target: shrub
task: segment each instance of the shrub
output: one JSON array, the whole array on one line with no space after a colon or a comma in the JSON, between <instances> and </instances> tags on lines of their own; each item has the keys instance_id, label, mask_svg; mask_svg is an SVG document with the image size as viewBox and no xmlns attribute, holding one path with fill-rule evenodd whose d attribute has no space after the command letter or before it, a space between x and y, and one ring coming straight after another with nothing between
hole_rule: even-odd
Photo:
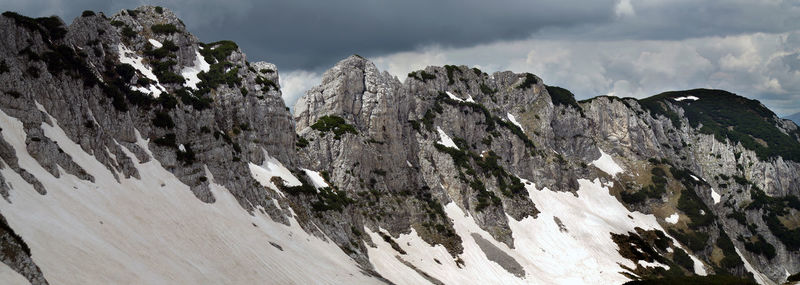
<instances>
[{"instance_id":1,"label":"shrub","mask_svg":"<svg viewBox=\"0 0 800 285\"><path fill-rule=\"evenodd\" d=\"M171 34L177 32L178 32L178 30L175 25L171 24L156 24L151 26L151 30L153 33L160 34Z\"/></svg>"},{"instance_id":2,"label":"shrub","mask_svg":"<svg viewBox=\"0 0 800 285\"><path fill-rule=\"evenodd\" d=\"M720 263L723 268L731 269L743 265L743 263L740 257L735 251L734 245L728 236L724 231L720 231L720 234L716 242L718 247L723 251L724 256Z\"/></svg>"},{"instance_id":3,"label":"shrub","mask_svg":"<svg viewBox=\"0 0 800 285\"><path fill-rule=\"evenodd\" d=\"M525 75L525 79L522 84L521 84L517 87L520 89L525 89L529 88L538 83L537 79L536 79L535 75L534 75L530 73L526 73Z\"/></svg>"},{"instance_id":4,"label":"shrub","mask_svg":"<svg viewBox=\"0 0 800 285\"><path fill-rule=\"evenodd\" d=\"M739 239L744 243L745 249L751 252L758 254L763 255L769 259L776 257L776 252L774 246L765 241L764 237L758 234L755 236L757 240L754 243L749 240L741 237Z\"/></svg>"},{"instance_id":5,"label":"shrub","mask_svg":"<svg viewBox=\"0 0 800 285\"><path fill-rule=\"evenodd\" d=\"M238 77L238 67L233 67L232 64L226 62L224 63L216 63L211 65L208 72L200 72L197 77L202 81L198 86L202 88L216 89L220 84L225 84L230 87L241 84L241 78ZM230 67L232 67L227 72L226 69Z\"/></svg>"},{"instance_id":6,"label":"shrub","mask_svg":"<svg viewBox=\"0 0 800 285\"><path fill-rule=\"evenodd\" d=\"M323 135L327 132L333 132L335 136L333 137L338 140L343 135L347 133L356 134L358 133L356 129L351 125L346 123L344 119L338 116L332 115L328 115L319 118L310 128L320 131Z\"/></svg>"},{"instance_id":7,"label":"shrub","mask_svg":"<svg viewBox=\"0 0 800 285\"><path fill-rule=\"evenodd\" d=\"M131 27L127 26L126 26L123 28L121 33L123 37L128 38L132 38L136 36L137 34Z\"/></svg>"},{"instance_id":8,"label":"shrub","mask_svg":"<svg viewBox=\"0 0 800 285\"><path fill-rule=\"evenodd\" d=\"M300 148L304 148L304 147L308 146L309 142L308 140L300 136L297 136L297 139L296 146Z\"/></svg>"},{"instance_id":9,"label":"shrub","mask_svg":"<svg viewBox=\"0 0 800 285\"><path fill-rule=\"evenodd\" d=\"M495 89L493 89L483 83L481 83L480 86L481 92L487 95L490 95L495 93L498 91Z\"/></svg>"},{"instance_id":10,"label":"shrub","mask_svg":"<svg viewBox=\"0 0 800 285\"><path fill-rule=\"evenodd\" d=\"M698 251L702 250L706 247L709 237L708 233L702 232L686 232L682 230L680 232L673 229L669 229L668 232L679 241L688 247L691 251Z\"/></svg>"},{"instance_id":11,"label":"shrub","mask_svg":"<svg viewBox=\"0 0 800 285\"><path fill-rule=\"evenodd\" d=\"M694 270L694 262L691 258L683 249L679 248L675 248L673 254L673 262L674 262L684 268L691 272L695 271Z\"/></svg>"},{"instance_id":12,"label":"shrub","mask_svg":"<svg viewBox=\"0 0 800 285\"><path fill-rule=\"evenodd\" d=\"M176 159L181 162L185 165L193 163L195 160L195 154L191 147L191 145L187 143L188 144L184 144L184 148L185 150L186 151L176 150Z\"/></svg>"},{"instance_id":13,"label":"shrub","mask_svg":"<svg viewBox=\"0 0 800 285\"><path fill-rule=\"evenodd\" d=\"M155 9L156 13L161 14L163 14L163 7L159 6L156 6Z\"/></svg>"},{"instance_id":14,"label":"shrub","mask_svg":"<svg viewBox=\"0 0 800 285\"><path fill-rule=\"evenodd\" d=\"M456 72L461 73L461 70L456 66L450 65L446 65L443 67L445 67L448 79L448 85L452 85L455 81L454 80L454 73Z\"/></svg>"},{"instance_id":15,"label":"shrub","mask_svg":"<svg viewBox=\"0 0 800 285\"><path fill-rule=\"evenodd\" d=\"M710 210L695 193L692 189L684 189L681 193L678 203L677 208L686 214L692 221L688 224L690 228L695 229L712 224L714 220L714 216ZM704 214L700 214L702 210Z\"/></svg>"},{"instance_id":16,"label":"shrub","mask_svg":"<svg viewBox=\"0 0 800 285\"><path fill-rule=\"evenodd\" d=\"M568 107L572 107L578 110L583 114L583 111L581 107L574 98L574 94L568 90L557 86L545 86L548 92L554 105L560 105Z\"/></svg>"},{"instance_id":17,"label":"shrub","mask_svg":"<svg viewBox=\"0 0 800 285\"><path fill-rule=\"evenodd\" d=\"M420 81L426 82L429 80L434 79L437 77L435 75L427 73L428 72L422 71L418 71L420 72L410 72L408 75L409 78L413 78Z\"/></svg>"},{"instance_id":18,"label":"shrub","mask_svg":"<svg viewBox=\"0 0 800 285\"><path fill-rule=\"evenodd\" d=\"M93 11L89 10L84 10L86 11L83 11L81 15L82 17L86 17L95 16L95 13Z\"/></svg>"},{"instance_id":19,"label":"shrub","mask_svg":"<svg viewBox=\"0 0 800 285\"><path fill-rule=\"evenodd\" d=\"M165 84L175 83L178 84L182 84L186 81L184 77L171 71L170 68L178 63L172 60L167 61L159 62L153 62L153 72L158 79L160 83Z\"/></svg>"},{"instance_id":20,"label":"shrub","mask_svg":"<svg viewBox=\"0 0 800 285\"><path fill-rule=\"evenodd\" d=\"M39 32L42 37L46 39L61 39L67 34L67 30L63 28L63 24L59 18L55 16L38 18L34 19L29 17L23 16L14 12L6 11L1 15L13 19L16 25L27 29L33 31Z\"/></svg>"},{"instance_id":21,"label":"shrub","mask_svg":"<svg viewBox=\"0 0 800 285\"><path fill-rule=\"evenodd\" d=\"M177 147L176 142L176 138L174 133L168 133L161 137L157 138L153 141L156 145L168 147L172 147L176 148Z\"/></svg>"},{"instance_id":22,"label":"shrub","mask_svg":"<svg viewBox=\"0 0 800 285\"><path fill-rule=\"evenodd\" d=\"M199 44L203 47L200 51L201 55L203 55L205 60L210 64L218 62L222 62L226 61L227 57L234 51L238 49L238 45L232 41L225 40L207 44Z\"/></svg>"},{"instance_id":23,"label":"shrub","mask_svg":"<svg viewBox=\"0 0 800 285\"><path fill-rule=\"evenodd\" d=\"M269 92L270 88L274 89L274 90L278 91L279 89L278 85L273 81L269 79L265 78L261 76L257 76L255 80L256 84L262 84L264 87L262 89L263 92Z\"/></svg>"},{"instance_id":24,"label":"shrub","mask_svg":"<svg viewBox=\"0 0 800 285\"><path fill-rule=\"evenodd\" d=\"M154 126L161 128L172 128L175 126L173 121L169 114L168 113L163 111L158 111L160 112L156 112L155 117L154 117L152 122Z\"/></svg>"}]
</instances>

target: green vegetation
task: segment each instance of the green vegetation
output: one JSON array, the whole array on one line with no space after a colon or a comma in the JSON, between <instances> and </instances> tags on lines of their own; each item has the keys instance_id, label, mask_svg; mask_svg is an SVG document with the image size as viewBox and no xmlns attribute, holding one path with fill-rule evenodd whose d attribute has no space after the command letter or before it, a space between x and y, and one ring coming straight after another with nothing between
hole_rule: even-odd
<instances>
[{"instance_id":1,"label":"green vegetation","mask_svg":"<svg viewBox=\"0 0 800 285\"><path fill-rule=\"evenodd\" d=\"M650 110L652 115L658 113L674 119L678 115L667 109L664 102L672 103L684 109L685 115L692 127L699 128L702 133L714 135L717 140L723 142L728 139L733 143L741 143L745 148L755 151L759 159L765 160L779 156L791 161L800 161L800 131L795 131L787 135L777 128L778 122L774 113L762 105L759 101L749 99L721 90L697 89L684 91L667 92L641 100L642 106ZM695 96L701 99L694 101L686 100L678 102L670 99L683 96Z\"/></svg>"},{"instance_id":2,"label":"green vegetation","mask_svg":"<svg viewBox=\"0 0 800 285\"><path fill-rule=\"evenodd\" d=\"M793 274L788 277L787 280L789 282L795 282L800 281L800 272Z\"/></svg>"},{"instance_id":3,"label":"green vegetation","mask_svg":"<svg viewBox=\"0 0 800 285\"><path fill-rule=\"evenodd\" d=\"M517 87L520 89L527 89L538 83L538 81L534 75L530 73L526 73L525 76L525 80Z\"/></svg>"},{"instance_id":4,"label":"green vegetation","mask_svg":"<svg viewBox=\"0 0 800 285\"><path fill-rule=\"evenodd\" d=\"M172 119L167 112L161 111L157 112L156 112L152 122L154 126L161 128L174 128L175 125Z\"/></svg>"},{"instance_id":5,"label":"green vegetation","mask_svg":"<svg viewBox=\"0 0 800 285\"><path fill-rule=\"evenodd\" d=\"M278 85L273 81L269 79L265 78L261 76L257 76L255 80L256 83L259 84L263 85L262 91L265 92L269 92L270 88L274 90L278 91L279 89Z\"/></svg>"},{"instance_id":6,"label":"green vegetation","mask_svg":"<svg viewBox=\"0 0 800 285\"><path fill-rule=\"evenodd\" d=\"M173 52L178 51L179 47L169 40L167 40L162 43L162 47L156 49L152 49L151 45L148 44L144 52L144 55L153 57L157 59L161 59L168 56L174 57Z\"/></svg>"},{"instance_id":7,"label":"green vegetation","mask_svg":"<svg viewBox=\"0 0 800 285\"><path fill-rule=\"evenodd\" d=\"M691 258L683 249L679 248L675 248L673 252L673 256L672 258L673 262L674 262L682 267L688 271L693 272L694 270L694 262Z\"/></svg>"},{"instance_id":8,"label":"green vegetation","mask_svg":"<svg viewBox=\"0 0 800 285\"><path fill-rule=\"evenodd\" d=\"M121 32L122 36L129 39L135 37L137 34L132 28L128 26L124 26Z\"/></svg>"},{"instance_id":9,"label":"green vegetation","mask_svg":"<svg viewBox=\"0 0 800 285\"><path fill-rule=\"evenodd\" d=\"M443 67L445 67L448 79L448 85L450 85L454 84L455 80L454 79L454 73L461 73L461 71L457 66L451 65L446 65Z\"/></svg>"},{"instance_id":10,"label":"green vegetation","mask_svg":"<svg viewBox=\"0 0 800 285\"><path fill-rule=\"evenodd\" d=\"M674 237L683 244L687 246L690 250L694 251L698 251L702 250L706 247L709 237L708 233L702 232L687 232L683 230L678 231L673 229L669 229L668 231L670 235Z\"/></svg>"},{"instance_id":11,"label":"green vegetation","mask_svg":"<svg viewBox=\"0 0 800 285\"><path fill-rule=\"evenodd\" d=\"M338 140L343 135L347 133L356 134L358 133L354 126L346 123L344 119L338 116L332 115L328 115L319 118L310 128L320 131L323 135L328 132L334 132L334 138Z\"/></svg>"},{"instance_id":12,"label":"green vegetation","mask_svg":"<svg viewBox=\"0 0 800 285\"><path fill-rule=\"evenodd\" d=\"M228 62L217 63L211 64L210 68L208 72L200 72L197 77L202 81L197 85L201 89L216 89L219 85L224 84L231 88L241 84L241 78L238 77L239 68Z\"/></svg>"},{"instance_id":13,"label":"green vegetation","mask_svg":"<svg viewBox=\"0 0 800 285\"><path fill-rule=\"evenodd\" d=\"M176 141L176 137L174 133L168 133L161 137L154 139L153 141L156 145L168 147L177 148Z\"/></svg>"},{"instance_id":14,"label":"green vegetation","mask_svg":"<svg viewBox=\"0 0 800 285\"><path fill-rule=\"evenodd\" d=\"M153 33L160 34L172 34L176 32L178 32L178 30L176 26L172 24L156 24L151 26L151 30Z\"/></svg>"},{"instance_id":15,"label":"green vegetation","mask_svg":"<svg viewBox=\"0 0 800 285\"><path fill-rule=\"evenodd\" d=\"M734 245L726 233L720 228L720 234L716 242L717 246L723 251L724 256L720 263L723 268L732 269L743 265L742 261L738 254L736 253Z\"/></svg>"},{"instance_id":16,"label":"green vegetation","mask_svg":"<svg viewBox=\"0 0 800 285\"><path fill-rule=\"evenodd\" d=\"M800 210L800 200L795 196L790 195L783 197L771 197L756 187L751 188L752 203L745 209L763 209L765 220L770 231L775 236L790 250L794 251L800 249L800 228L791 229L786 226L780 221L779 216L784 216L791 215L791 209Z\"/></svg>"},{"instance_id":17,"label":"green vegetation","mask_svg":"<svg viewBox=\"0 0 800 285\"><path fill-rule=\"evenodd\" d=\"M184 144L184 147L185 151L181 151L180 149L176 150L176 159L186 165L193 163L196 159L195 154L191 147L191 145L187 143L188 144Z\"/></svg>"},{"instance_id":18,"label":"green vegetation","mask_svg":"<svg viewBox=\"0 0 800 285\"><path fill-rule=\"evenodd\" d=\"M298 135L297 137L296 146L300 148L305 148L307 145L308 147L309 142L308 140Z\"/></svg>"},{"instance_id":19,"label":"green vegetation","mask_svg":"<svg viewBox=\"0 0 800 285\"><path fill-rule=\"evenodd\" d=\"M435 79L436 77L435 75L427 73L428 72L422 71L418 71L420 72L412 72L408 73L408 78L413 78L420 81L426 82L429 80Z\"/></svg>"},{"instance_id":20,"label":"green vegetation","mask_svg":"<svg viewBox=\"0 0 800 285\"><path fill-rule=\"evenodd\" d=\"M155 9L156 13L161 14L163 14L163 7L159 6L156 6Z\"/></svg>"},{"instance_id":21,"label":"green vegetation","mask_svg":"<svg viewBox=\"0 0 800 285\"><path fill-rule=\"evenodd\" d=\"M765 241L764 237L758 234L753 237L757 240L753 243L750 239L746 239L740 236L738 239L745 244L745 250L758 254L763 255L769 259L776 257L776 252L774 246Z\"/></svg>"},{"instance_id":22,"label":"green vegetation","mask_svg":"<svg viewBox=\"0 0 800 285\"><path fill-rule=\"evenodd\" d=\"M572 107L580 111L581 115L584 116L584 112L580 105L576 101L573 93L566 89L556 86L545 86L548 92L554 105L559 105L567 107Z\"/></svg>"},{"instance_id":23,"label":"green vegetation","mask_svg":"<svg viewBox=\"0 0 800 285\"><path fill-rule=\"evenodd\" d=\"M200 43L201 47L204 47L200 51L201 55L204 57L205 61L211 64L218 62L225 62L232 52L238 49L238 45L232 41L225 40L207 44Z\"/></svg>"},{"instance_id":24,"label":"green vegetation","mask_svg":"<svg viewBox=\"0 0 800 285\"><path fill-rule=\"evenodd\" d=\"M354 202L354 200L347 197L347 195L342 191L336 191L329 187L321 188L317 196L318 200L311 203L312 210L317 211L327 211L334 210L340 212L342 212L344 208Z\"/></svg>"},{"instance_id":25,"label":"green vegetation","mask_svg":"<svg viewBox=\"0 0 800 285\"><path fill-rule=\"evenodd\" d=\"M487 95L491 95L497 92L497 90L492 88L491 88L483 83L482 84L481 82L480 87L482 93Z\"/></svg>"},{"instance_id":26,"label":"green vegetation","mask_svg":"<svg viewBox=\"0 0 800 285\"><path fill-rule=\"evenodd\" d=\"M48 39L57 40L61 39L66 35L67 31L64 27L64 25L58 17L54 16L49 17L31 18L10 11L6 11L1 15L13 19L16 25L27 29L33 31L39 32L43 39L47 40Z\"/></svg>"},{"instance_id":27,"label":"green vegetation","mask_svg":"<svg viewBox=\"0 0 800 285\"><path fill-rule=\"evenodd\" d=\"M644 202L648 199L656 199L661 198L662 195L666 193L667 178L664 170L660 167L655 166L651 170L652 175L651 180L652 184L648 185L633 193L623 192L620 193L620 197L626 204L635 204Z\"/></svg>"},{"instance_id":28,"label":"green vegetation","mask_svg":"<svg viewBox=\"0 0 800 285\"><path fill-rule=\"evenodd\" d=\"M125 25L124 22L116 20L114 20L110 22L111 25L115 27L121 27Z\"/></svg>"},{"instance_id":29,"label":"green vegetation","mask_svg":"<svg viewBox=\"0 0 800 285\"><path fill-rule=\"evenodd\" d=\"M95 13L93 11L89 10L86 10L82 12L81 17L86 17L95 16Z\"/></svg>"},{"instance_id":30,"label":"green vegetation","mask_svg":"<svg viewBox=\"0 0 800 285\"><path fill-rule=\"evenodd\" d=\"M715 218L713 214L710 210L696 194L692 189L684 189L681 193L678 203L677 208L689 217L692 221L687 225L692 229L696 229L713 224Z\"/></svg>"},{"instance_id":31,"label":"green vegetation","mask_svg":"<svg viewBox=\"0 0 800 285\"><path fill-rule=\"evenodd\" d=\"M202 94L194 95L186 88L181 88L176 91L178 96L184 104L191 105L196 110L200 111L211 107L212 102L213 104L213 99L209 98Z\"/></svg>"},{"instance_id":32,"label":"green vegetation","mask_svg":"<svg viewBox=\"0 0 800 285\"><path fill-rule=\"evenodd\" d=\"M177 65L177 61L171 60L161 62L152 62L153 72L156 76L161 84L172 84L170 83L178 84L182 84L186 81L184 77L171 71L171 67Z\"/></svg>"}]
</instances>

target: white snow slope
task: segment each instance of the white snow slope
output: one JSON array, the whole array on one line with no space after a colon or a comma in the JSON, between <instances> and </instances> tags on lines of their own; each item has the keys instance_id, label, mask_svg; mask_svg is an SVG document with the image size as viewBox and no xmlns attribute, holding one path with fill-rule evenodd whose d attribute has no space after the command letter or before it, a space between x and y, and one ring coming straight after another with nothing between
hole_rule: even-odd
<instances>
[{"instance_id":1,"label":"white snow slope","mask_svg":"<svg viewBox=\"0 0 800 285\"><path fill-rule=\"evenodd\" d=\"M41 196L15 172L8 167L0 170L11 187L10 203L0 199L0 210L14 229L30 246L33 259L51 284L310 284L324 282L342 284L379 283L363 274L354 262L336 246L304 232L293 219L290 227L275 222L258 210L252 215L245 211L225 188L213 183L213 177L207 173L216 202L209 204L203 203L193 195L189 188L166 170L155 159L143 164L124 148L138 169L141 179L122 179L117 183L111 172L67 137L57 125L42 124L45 135L53 140L79 165L96 178L94 183L79 179L62 171L59 179L52 176L26 152L25 135L21 122L0 111L1 135L15 150L20 166L34 175L49 192ZM1 283L13 282L19 278L5 279L8 270L2 269L0 274L4 279ZM140 138L138 144L146 147L147 142ZM279 245L282 249L272 246L270 242Z\"/></svg>"},{"instance_id":2,"label":"white snow slope","mask_svg":"<svg viewBox=\"0 0 800 285\"><path fill-rule=\"evenodd\" d=\"M452 148L459 149L458 147L450 137L439 127L437 127L437 130L440 137L440 139L437 143L442 145L446 147L450 147Z\"/></svg>"},{"instance_id":3,"label":"white snow slope","mask_svg":"<svg viewBox=\"0 0 800 285\"><path fill-rule=\"evenodd\" d=\"M460 256L465 264L460 268L442 245L432 246L426 243L413 231L409 234L400 235L395 241L408 254L402 255L398 253L376 233L365 229L378 248L368 248L370 259L378 272L391 281L400 284L425 284L430 283L418 273L401 262L398 258L410 263L431 276L447 284L621 284L629 280L619 272L625 271L620 266L636 267L633 262L622 257L618 252L618 246L612 241L610 233L620 233L635 232L634 228L663 230L656 220L656 216L629 211L597 180L591 181L583 179L578 180L580 186L576 197L573 193L552 191L546 188L539 190L530 182L523 179L532 201L541 212L536 219L531 217L518 221L508 216L514 240L514 250L494 239L486 232L479 228L473 219L454 203L447 204L445 211L454 224L455 231L463 239L464 253ZM506 253L524 268L525 276L517 277L486 257L473 235L478 235ZM562 231L555 219L560 220L566 230ZM665 265L657 264L646 264L651 267Z\"/></svg>"},{"instance_id":4,"label":"white snow slope","mask_svg":"<svg viewBox=\"0 0 800 285\"><path fill-rule=\"evenodd\" d=\"M611 156L606 153L601 149L599 149L601 156L596 160L589 164L598 168L613 177L620 173L624 171L613 159Z\"/></svg>"}]
</instances>

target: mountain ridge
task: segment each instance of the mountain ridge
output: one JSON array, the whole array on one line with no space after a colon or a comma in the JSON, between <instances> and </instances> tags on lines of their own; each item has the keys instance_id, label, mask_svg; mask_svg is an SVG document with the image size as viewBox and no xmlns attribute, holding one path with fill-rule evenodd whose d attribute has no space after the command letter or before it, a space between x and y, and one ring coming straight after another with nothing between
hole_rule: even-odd
<instances>
[{"instance_id":1,"label":"mountain ridge","mask_svg":"<svg viewBox=\"0 0 800 285\"><path fill-rule=\"evenodd\" d=\"M400 283L527 282L563 283L580 279L591 283L687 275L732 274L768 284L785 280L784 272L799 271L798 253L790 237L796 229L782 221L798 210L790 199L800 194L798 163L780 157L768 160L743 144L696 129L706 121L685 115L695 103L673 98L691 96L696 90L669 93L673 101L600 97L577 102L568 90L545 85L542 79L530 73L497 72L490 75L464 66L427 67L402 82L360 56L347 57L325 73L321 82L298 101L291 115L281 98L277 67L267 63L250 63L233 42L200 43L168 9L148 6L123 11L111 17L86 13L64 29L50 21L3 15L0 36L20 39L3 47L10 67L5 76L21 76L25 81L3 85L4 138L2 176L14 182L3 188L7 204L0 205L0 212L33 248L28 261L1 259L14 270L40 264L44 273L24 275L32 283L69 280L54 260L35 259L53 250L34 235L38 227L24 216L28 212L44 213L37 197L14 194L30 187L43 195L63 195L56 181L115 188L115 183L174 188L177 196L187 190L206 205L190 209L175 208L176 221L167 216L163 223L206 224L186 220L204 207L224 209L229 222L249 227L231 226L259 243L258 250L269 259L289 250L294 257L307 248L318 248L334 259L320 258L320 264L345 271L353 279ZM572 273L541 265L588 257L600 264ZM292 271L266 259L259 274L241 274L253 282L267 272L293 275ZM64 215L88 228L97 227L97 222L68 207ZM798 127L778 121L770 110L763 118L788 136ZM567 246L535 239L525 228L540 229L543 237L575 242ZM586 221L563 213L573 211L601 221L601 228L590 228ZM314 241L311 246L273 234L284 232ZM214 274L199 273L174 280L211 280ZM574 237L599 231L610 232L594 241ZM86 62L73 72L58 67L72 61ZM236 204L251 217L230 213ZM590 205L604 205L608 212L588 210ZM323 262L352 259L338 267ZM147 224L125 221L133 228L147 228ZM546 251L564 250L564 256L549 256ZM219 234L195 229L203 238ZM612 249L596 256L590 253L596 248ZM30 210L13 205L22 198ZM252 246L249 239L236 239L244 246ZM341 278L333 269L325 278ZM161 228L155 236L173 233ZM107 257L100 250L88 256ZM145 212L135 212L136 217L151 217ZM295 273L310 269L298 264ZM583 208L569 208L592 200ZM66 149L72 140L79 147ZM91 230L101 240L109 238Z\"/></svg>"}]
</instances>

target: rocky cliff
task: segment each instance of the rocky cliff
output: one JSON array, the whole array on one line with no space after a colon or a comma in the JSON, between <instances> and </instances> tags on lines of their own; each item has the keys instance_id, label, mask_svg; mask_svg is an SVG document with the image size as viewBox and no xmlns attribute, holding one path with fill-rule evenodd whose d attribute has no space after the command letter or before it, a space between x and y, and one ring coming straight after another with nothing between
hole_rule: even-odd
<instances>
[{"instance_id":1,"label":"rocky cliff","mask_svg":"<svg viewBox=\"0 0 800 285\"><path fill-rule=\"evenodd\" d=\"M543 79L528 73L498 72L491 74L463 66L430 67L410 73L403 82L358 55L343 60L324 74L322 82L299 99L291 114L281 98L277 67L265 62L249 62L233 41L201 43L169 9L146 6L108 16L88 11L67 26L57 18L30 18L6 11L0 19L1 136L0 145L0 213L5 220L0 231L1 260L13 271L1 271L3 280L21 279L32 283L139 282L216 282L341 283L608 283L701 275L714 280L775 284L800 271L800 219L800 129L754 101L720 90L692 90L666 93L640 100L602 96L578 102L567 89L546 85Z\"/></svg>"}]
</instances>

